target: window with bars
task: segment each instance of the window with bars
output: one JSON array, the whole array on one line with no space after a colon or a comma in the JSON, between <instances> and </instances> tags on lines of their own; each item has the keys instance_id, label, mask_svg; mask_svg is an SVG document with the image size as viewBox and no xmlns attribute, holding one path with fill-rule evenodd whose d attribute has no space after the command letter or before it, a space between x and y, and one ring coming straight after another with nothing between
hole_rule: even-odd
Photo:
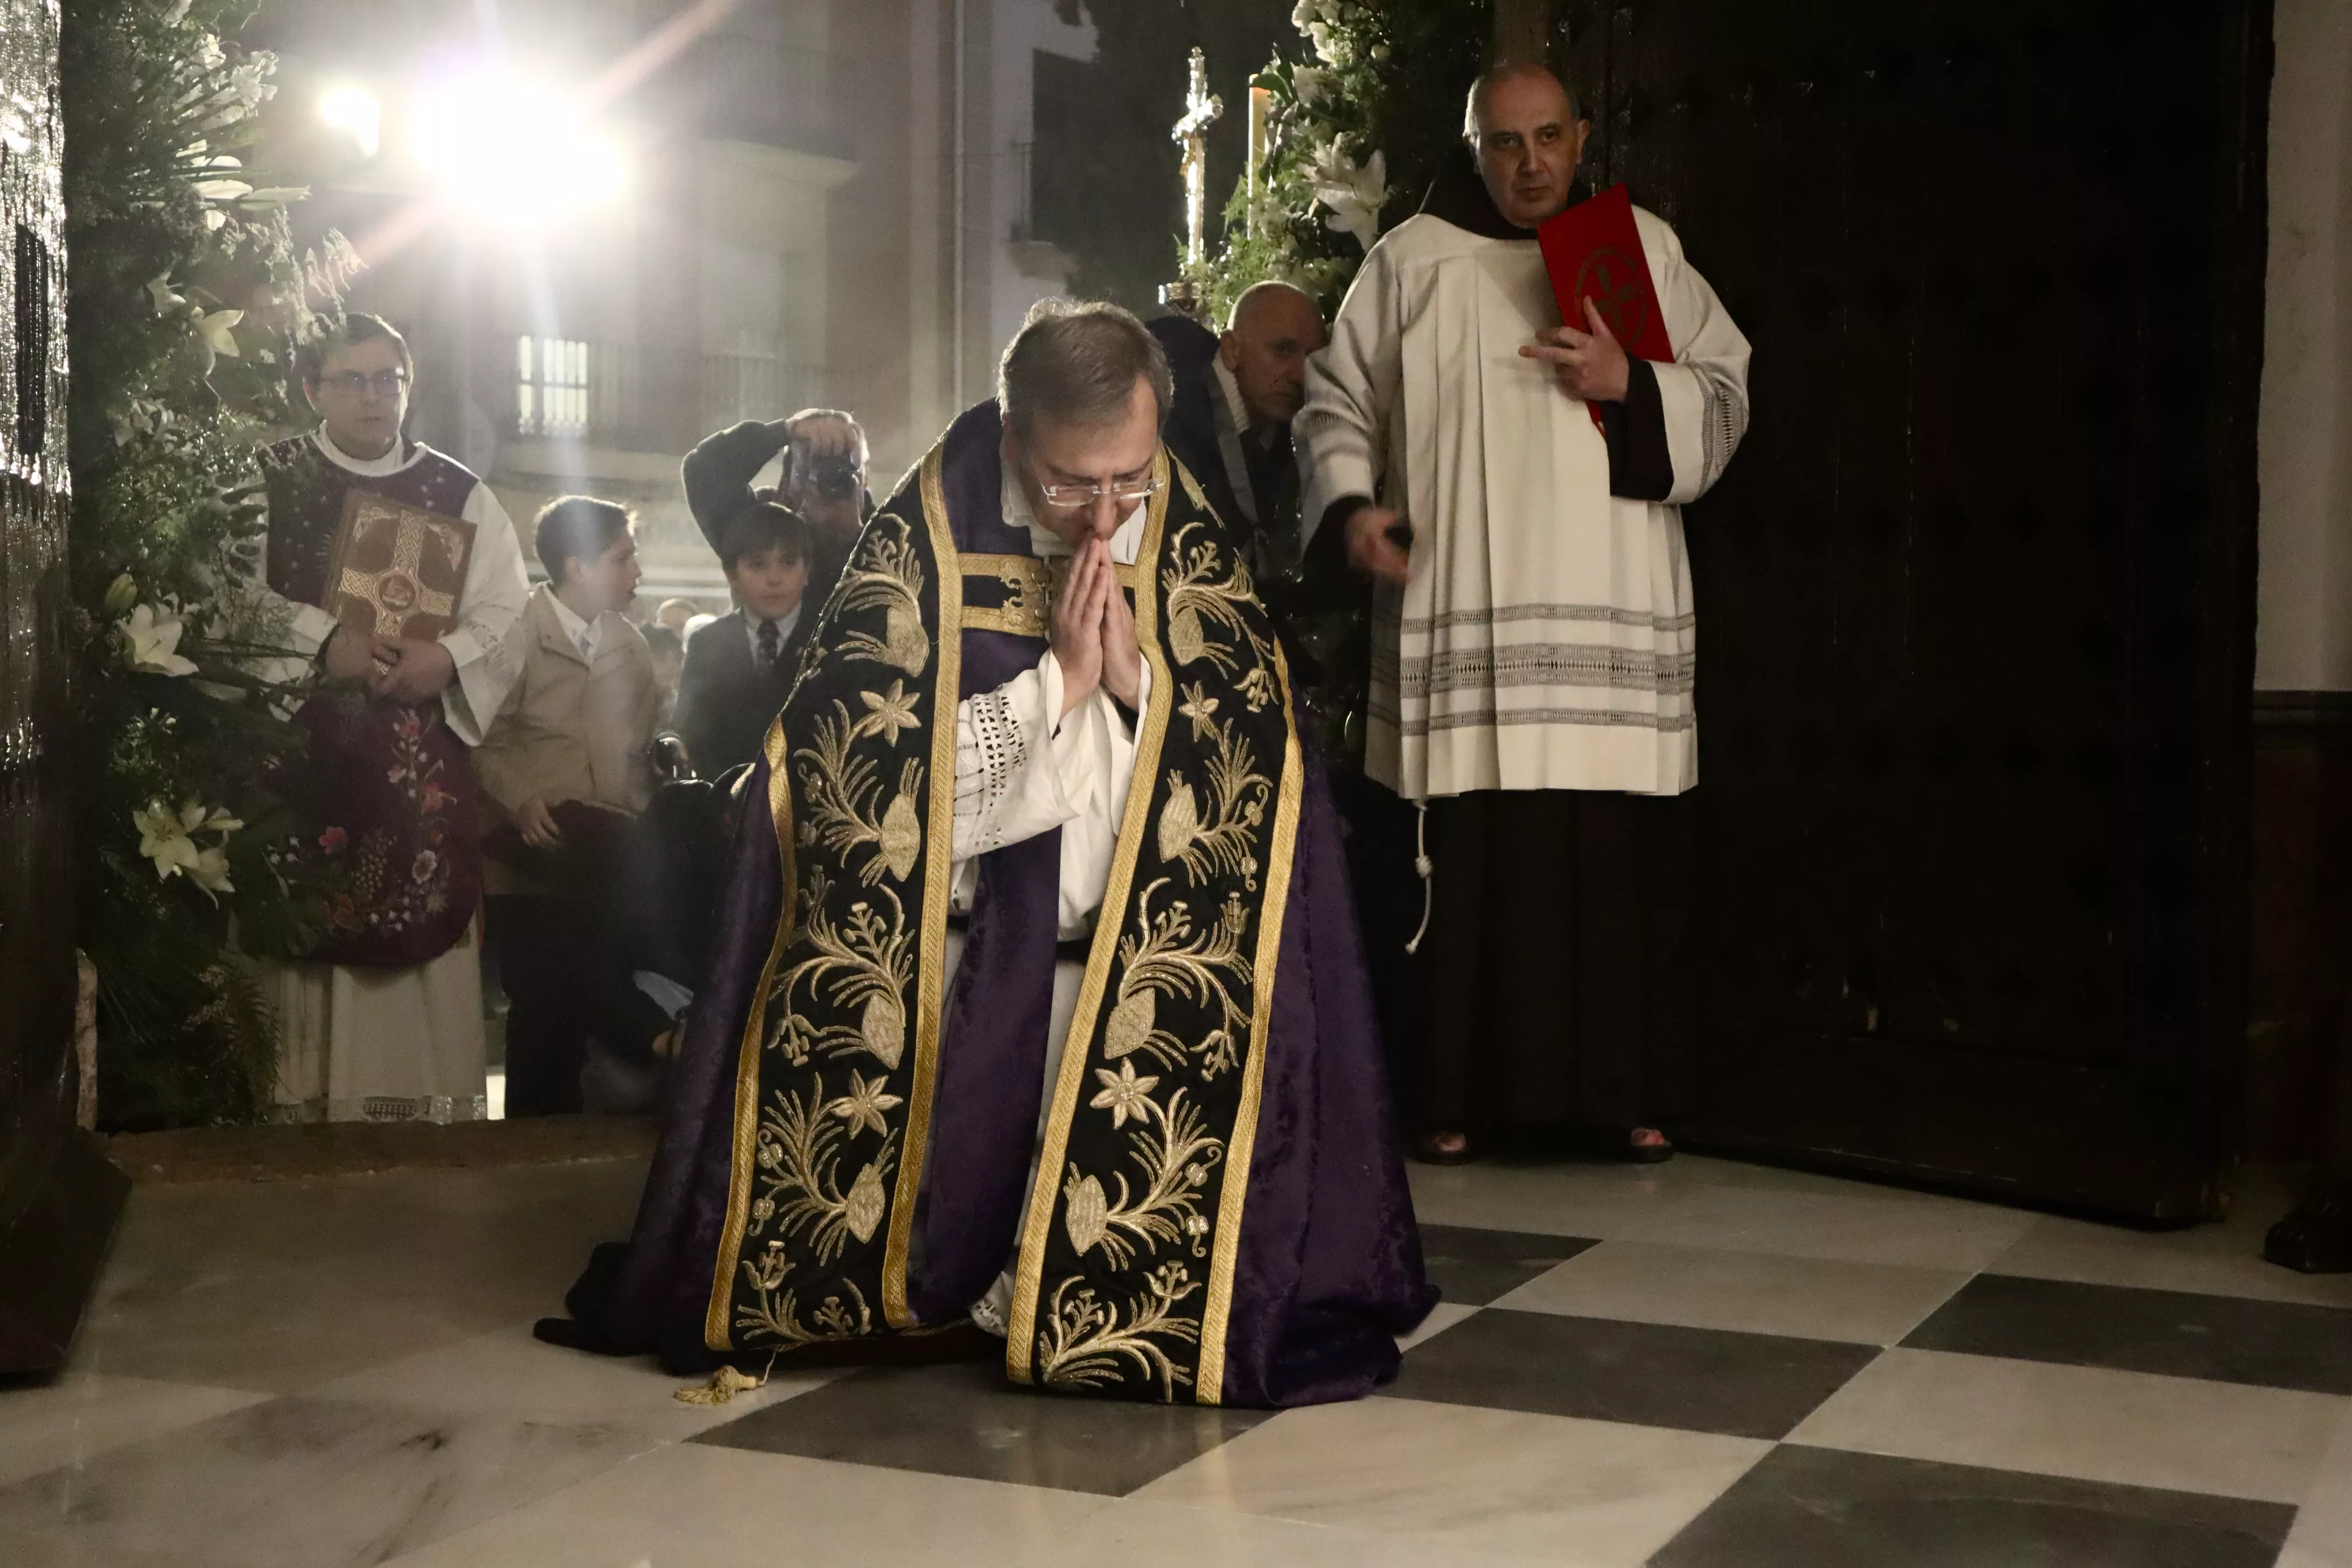
<instances>
[{"instance_id":1,"label":"window with bars","mask_svg":"<svg viewBox=\"0 0 2352 1568\"><path fill-rule=\"evenodd\" d=\"M579 435L588 428L590 409L589 345L585 341L524 335L518 338L518 432L526 435Z\"/></svg>"}]
</instances>

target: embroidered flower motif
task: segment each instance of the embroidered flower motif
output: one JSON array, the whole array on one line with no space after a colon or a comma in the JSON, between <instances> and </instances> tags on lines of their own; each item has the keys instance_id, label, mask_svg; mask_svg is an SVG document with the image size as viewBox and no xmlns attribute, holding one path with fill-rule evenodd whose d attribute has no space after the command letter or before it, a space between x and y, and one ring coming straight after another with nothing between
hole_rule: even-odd
<instances>
[{"instance_id":1,"label":"embroidered flower motif","mask_svg":"<svg viewBox=\"0 0 2352 1568\"><path fill-rule=\"evenodd\" d=\"M903 1098L884 1092L887 1079L880 1076L869 1082L853 1069L851 1089L847 1095L832 1102L829 1108L832 1114L848 1122L854 1131L869 1130L878 1136L887 1136L889 1130L884 1113L903 1104Z\"/></svg>"},{"instance_id":2,"label":"embroidered flower motif","mask_svg":"<svg viewBox=\"0 0 2352 1568\"><path fill-rule=\"evenodd\" d=\"M330 826L320 834L318 840L319 847L328 854L339 853L347 847L349 841L346 830L339 826Z\"/></svg>"},{"instance_id":3,"label":"embroidered flower motif","mask_svg":"<svg viewBox=\"0 0 2352 1568\"><path fill-rule=\"evenodd\" d=\"M438 868L438 857L433 850L420 850L413 861L411 873L413 880L421 885L430 881Z\"/></svg>"},{"instance_id":4,"label":"embroidered flower motif","mask_svg":"<svg viewBox=\"0 0 2352 1568\"><path fill-rule=\"evenodd\" d=\"M1171 771L1170 794L1161 809L1157 830L1157 846L1161 860L1175 860L1183 855L1200 835L1200 822L1197 801L1191 784Z\"/></svg>"},{"instance_id":5,"label":"embroidered flower motif","mask_svg":"<svg viewBox=\"0 0 2352 1568\"><path fill-rule=\"evenodd\" d=\"M1090 1108L1111 1110L1115 1131L1131 1115L1140 1121L1147 1119L1150 1109L1149 1091L1157 1086L1159 1079L1156 1076L1137 1076L1131 1060L1122 1061L1117 1074L1106 1069L1096 1069L1096 1077L1106 1086L1090 1102Z\"/></svg>"},{"instance_id":6,"label":"embroidered flower motif","mask_svg":"<svg viewBox=\"0 0 2352 1568\"><path fill-rule=\"evenodd\" d=\"M752 1204L751 1210L751 1217L755 1226L764 1226L773 1215L775 1205L772 1198L762 1197Z\"/></svg>"},{"instance_id":7,"label":"embroidered flower motif","mask_svg":"<svg viewBox=\"0 0 2352 1568\"><path fill-rule=\"evenodd\" d=\"M177 615L160 613L153 604L139 604L120 625L124 640L124 660L132 670L177 678L194 673L197 666L175 651L184 631L184 623Z\"/></svg>"},{"instance_id":8,"label":"embroidered flower motif","mask_svg":"<svg viewBox=\"0 0 2352 1568\"><path fill-rule=\"evenodd\" d=\"M903 882L914 870L921 850L921 833L912 795L903 792L895 796L880 822L878 847L884 864L895 877Z\"/></svg>"},{"instance_id":9,"label":"embroidered flower motif","mask_svg":"<svg viewBox=\"0 0 2352 1568\"><path fill-rule=\"evenodd\" d=\"M1188 700L1176 711L1192 721L1193 740L1205 741L1211 737L1213 730L1210 721L1219 706L1217 700L1206 695L1202 683L1183 688Z\"/></svg>"},{"instance_id":10,"label":"embroidered flower motif","mask_svg":"<svg viewBox=\"0 0 2352 1568\"><path fill-rule=\"evenodd\" d=\"M1106 1028L1105 1057L1117 1061L1139 1050L1148 1043L1156 1025L1155 992L1147 984L1123 996L1114 1008Z\"/></svg>"},{"instance_id":11,"label":"embroidered flower motif","mask_svg":"<svg viewBox=\"0 0 2352 1568\"><path fill-rule=\"evenodd\" d=\"M428 782L424 785L420 803L422 811L428 813L438 813L446 809L453 797L446 792L435 782Z\"/></svg>"},{"instance_id":12,"label":"embroidered flower motif","mask_svg":"<svg viewBox=\"0 0 2352 1568\"><path fill-rule=\"evenodd\" d=\"M887 1068L895 1070L901 1061L906 1028L904 1010L898 994L889 991L879 991L871 996L864 1008L860 1022L860 1033L866 1047Z\"/></svg>"},{"instance_id":13,"label":"embroidered flower motif","mask_svg":"<svg viewBox=\"0 0 2352 1568\"><path fill-rule=\"evenodd\" d=\"M879 1226L886 1205L881 1175L877 1164L870 1163L860 1171L844 1202L845 1217L849 1229L860 1243L869 1241Z\"/></svg>"},{"instance_id":14,"label":"embroidered flower motif","mask_svg":"<svg viewBox=\"0 0 2352 1568\"><path fill-rule=\"evenodd\" d=\"M915 712L916 696L905 692L902 680L894 679L887 693L877 693L868 689L859 692L861 699L873 716L870 721L887 742L896 745L900 730L920 728L920 721Z\"/></svg>"},{"instance_id":15,"label":"embroidered flower motif","mask_svg":"<svg viewBox=\"0 0 2352 1568\"><path fill-rule=\"evenodd\" d=\"M1067 1203L1064 1225L1074 1250L1082 1255L1102 1241L1107 1230L1108 1201L1100 1182L1093 1174L1079 1175L1073 1165L1071 1177L1065 1189Z\"/></svg>"}]
</instances>

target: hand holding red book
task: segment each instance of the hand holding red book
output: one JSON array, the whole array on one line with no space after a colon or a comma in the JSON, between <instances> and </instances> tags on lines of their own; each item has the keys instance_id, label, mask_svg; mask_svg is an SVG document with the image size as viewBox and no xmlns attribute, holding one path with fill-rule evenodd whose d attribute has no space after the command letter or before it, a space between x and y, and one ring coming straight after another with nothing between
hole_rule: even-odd
<instances>
[{"instance_id":1,"label":"hand holding red book","mask_svg":"<svg viewBox=\"0 0 2352 1568\"><path fill-rule=\"evenodd\" d=\"M1568 208L1541 225L1536 233L1564 324L1578 331L1612 337L1628 355L1667 363L1675 358L1625 185L1621 184ZM1596 427L1601 423L1599 407L1587 405Z\"/></svg>"}]
</instances>

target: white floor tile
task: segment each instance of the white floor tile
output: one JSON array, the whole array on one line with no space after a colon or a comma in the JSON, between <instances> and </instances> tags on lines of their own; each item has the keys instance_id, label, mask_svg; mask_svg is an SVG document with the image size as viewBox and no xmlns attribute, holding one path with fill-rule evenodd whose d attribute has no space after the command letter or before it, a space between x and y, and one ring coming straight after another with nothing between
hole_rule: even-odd
<instances>
[{"instance_id":1,"label":"white floor tile","mask_svg":"<svg viewBox=\"0 0 2352 1568\"><path fill-rule=\"evenodd\" d=\"M1527 1564L1562 1561L1557 1551L1538 1556L1492 1554L1449 1542L1439 1558L1426 1538L1387 1534L1131 1499L1119 1501L1079 1526L1058 1550L1031 1561L1034 1568L1425 1568L1441 1562L1447 1568L1527 1568Z\"/></svg>"},{"instance_id":2,"label":"white floor tile","mask_svg":"<svg viewBox=\"0 0 2352 1568\"><path fill-rule=\"evenodd\" d=\"M1615 1240L1603 1242L1499 1299L1494 1305L1510 1309L1884 1345L1896 1343L1968 1281L1969 1274L1957 1270L1778 1256L1767 1253Z\"/></svg>"},{"instance_id":3,"label":"white floor tile","mask_svg":"<svg viewBox=\"0 0 2352 1568\"><path fill-rule=\"evenodd\" d=\"M2240 1173L2230 1215L2222 1221L2157 1232L2053 1216L2038 1217L2017 1243L1990 1266L2000 1272L2082 1282L2228 1295L2296 1303L2352 1307L2352 1274L2305 1275L2268 1263L2260 1255L2267 1228L2299 1201L2302 1183L2273 1171L2255 1169Z\"/></svg>"},{"instance_id":4,"label":"white floor tile","mask_svg":"<svg viewBox=\"0 0 2352 1568\"><path fill-rule=\"evenodd\" d=\"M1137 1498L1155 1502L1260 1515L1419 1542L1431 1562L1450 1562L1456 1552L1530 1556L1591 1568L1635 1568L1770 1449L1769 1443L1555 1416L1377 1398L1362 1403L1290 1411L1140 1490Z\"/></svg>"},{"instance_id":5,"label":"white floor tile","mask_svg":"<svg viewBox=\"0 0 2352 1568\"><path fill-rule=\"evenodd\" d=\"M268 1397L250 1391L173 1384L137 1378L74 1373L47 1386L0 1391L0 1486L64 1467L82 1465L109 1449L195 1424Z\"/></svg>"},{"instance_id":6,"label":"white floor tile","mask_svg":"<svg viewBox=\"0 0 2352 1568\"><path fill-rule=\"evenodd\" d=\"M1480 1308L1441 1301L1412 1333L1398 1338L1400 1351L1408 1351L1472 1315Z\"/></svg>"},{"instance_id":7,"label":"white floor tile","mask_svg":"<svg viewBox=\"0 0 2352 1568\"><path fill-rule=\"evenodd\" d=\"M395 1560L402 1568L771 1568L804 1563L882 1568L980 1568L1035 1563L1108 1504L1105 1498L690 1444L667 1446L579 1486Z\"/></svg>"},{"instance_id":8,"label":"white floor tile","mask_svg":"<svg viewBox=\"0 0 2352 1568\"><path fill-rule=\"evenodd\" d=\"M133 1563L157 1556L185 1568L343 1568L380 1562L604 1472L650 1446L655 1440L613 1428L568 1426L294 1396L271 1400L181 1430L110 1450L73 1469L55 1470L0 1489L0 1532L94 1544Z\"/></svg>"},{"instance_id":9,"label":"white floor tile","mask_svg":"<svg viewBox=\"0 0 2352 1568\"><path fill-rule=\"evenodd\" d=\"M308 1391L313 1396L403 1404L428 1409L565 1425L622 1427L669 1441L683 1438L843 1376L842 1370L773 1374L764 1388L740 1393L724 1405L687 1404L674 1396L691 1381L664 1372L648 1357L614 1358L548 1345L531 1338L527 1323L516 1325L324 1384Z\"/></svg>"},{"instance_id":10,"label":"white floor tile","mask_svg":"<svg viewBox=\"0 0 2352 1568\"><path fill-rule=\"evenodd\" d=\"M2275 1568L2352 1568L2352 1416L2347 1416L2316 1468L2315 1485L2305 1500Z\"/></svg>"},{"instance_id":11,"label":"white floor tile","mask_svg":"<svg viewBox=\"0 0 2352 1568\"><path fill-rule=\"evenodd\" d=\"M1791 1442L1903 1457L2294 1504L2310 1492L2329 1444L2352 1411L2352 1401L2337 1396L2109 1370L1899 1349L1886 1352L1791 1433Z\"/></svg>"}]
</instances>

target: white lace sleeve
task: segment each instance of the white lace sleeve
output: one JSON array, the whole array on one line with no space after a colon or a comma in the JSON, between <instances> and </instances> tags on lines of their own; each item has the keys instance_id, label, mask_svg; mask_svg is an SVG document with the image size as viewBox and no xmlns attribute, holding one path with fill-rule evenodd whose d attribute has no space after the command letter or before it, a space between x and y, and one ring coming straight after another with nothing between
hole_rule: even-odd
<instances>
[{"instance_id":1,"label":"white lace sleeve","mask_svg":"<svg viewBox=\"0 0 2352 1568\"><path fill-rule=\"evenodd\" d=\"M957 763L951 858L960 863L1063 825L1077 810L1064 775L1070 772L1055 742L1051 719L1061 700L1057 670L1049 653L1038 668L1024 672L1002 687L964 700L957 709Z\"/></svg>"}]
</instances>

